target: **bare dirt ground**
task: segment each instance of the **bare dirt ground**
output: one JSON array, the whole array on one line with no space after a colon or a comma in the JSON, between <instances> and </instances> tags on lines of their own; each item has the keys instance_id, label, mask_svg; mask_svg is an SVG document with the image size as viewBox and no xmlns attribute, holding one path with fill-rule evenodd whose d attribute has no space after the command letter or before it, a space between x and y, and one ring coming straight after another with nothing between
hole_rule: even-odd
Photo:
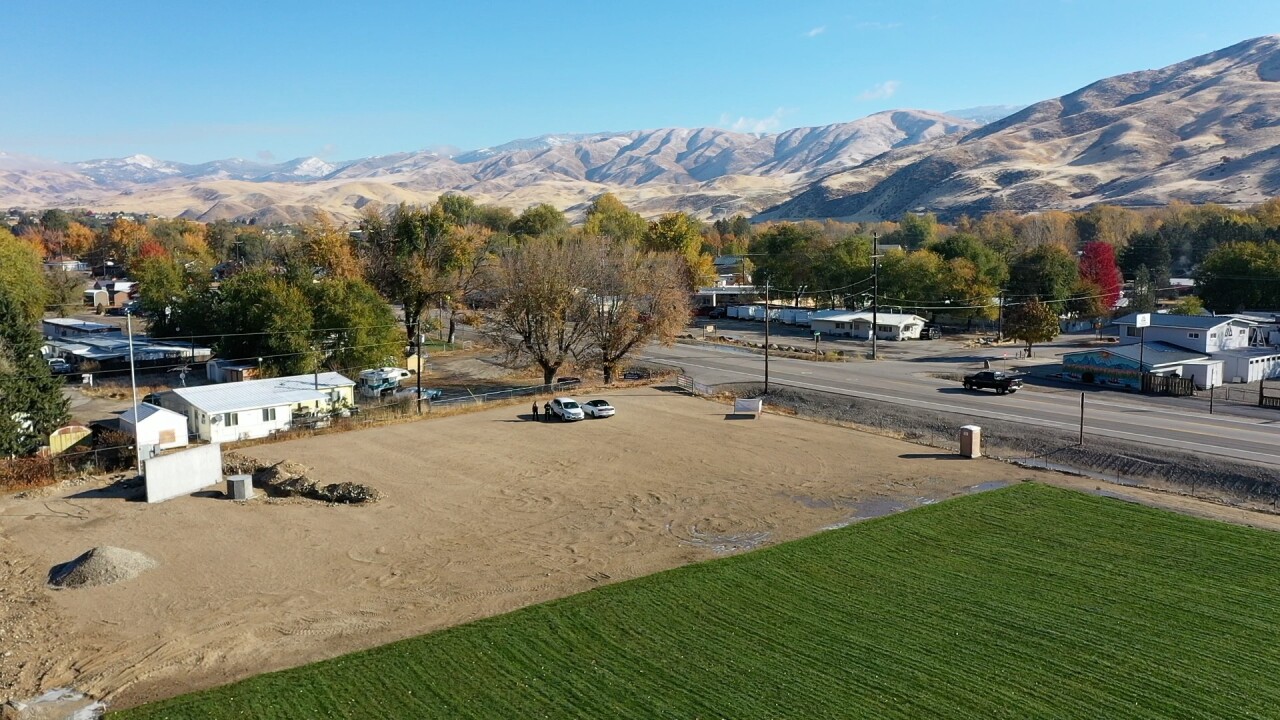
<instances>
[{"instance_id":1,"label":"bare dirt ground","mask_svg":"<svg viewBox=\"0 0 1280 720\"><path fill-rule=\"evenodd\" d=\"M0 661L0 687L15 697L28 697L44 689L69 686L122 707L352 651L676 566L812 534L816 531L964 493L994 481L1013 482L1044 474L995 462L954 460L897 440L773 415L757 420L726 420L726 405L651 389L631 389L608 396L620 410L615 418L570 424L537 424L523 419L524 406L248 448L241 453L272 461L288 459L313 467L312 478L325 482L356 480L376 486L386 498L372 506L330 506L302 500L235 502L199 494L153 506L79 488L0 499L0 587L6 587L0 629L24 635ZM57 591L44 587L47 569L103 544L146 553L159 564L133 580L111 586Z\"/></svg>"}]
</instances>

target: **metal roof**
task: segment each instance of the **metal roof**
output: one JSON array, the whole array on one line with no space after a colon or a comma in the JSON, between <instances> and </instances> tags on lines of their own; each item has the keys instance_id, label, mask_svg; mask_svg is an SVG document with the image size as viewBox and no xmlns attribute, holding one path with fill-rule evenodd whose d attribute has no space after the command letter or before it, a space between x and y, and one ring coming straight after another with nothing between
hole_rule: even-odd
<instances>
[{"instance_id":1,"label":"metal roof","mask_svg":"<svg viewBox=\"0 0 1280 720\"><path fill-rule=\"evenodd\" d=\"M138 415L144 423L150 418L157 415L171 415L185 423L186 419L183 415L160 407L149 403L140 403L138 406ZM130 408L120 415L121 420L134 424L134 417L133 408Z\"/></svg>"},{"instance_id":2,"label":"metal roof","mask_svg":"<svg viewBox=\"0 0 1280 720\"><path fill-rule=\"evenodd\" d=\"M821 311L810 314L810 321L821 320L839 322L856 322L861 321L870 324L873 317L872 311ZM923 323L928 322L924 317L912 314L880 312L876 318L877 323L883 325L895 325L899 326L915 322Z\"/></svg>"},{"instance_id":3,"label":"metal roof","mask_svg":"<svg viewBox=\"0 0 1280 720\"><path fill-rule=\"evenodd\" d=\"M337 387L354 387L355 382L336 372L323 372L316 376L312 374L182 388L176 388L170 391L192 406L207 413L213 414L328 400L330 389Z\"/></svg>"},{"instance_id":4,"label":"metal roof","mask_svg":"<svg viewBox=\"0 0 1280 720\"><path fill-rule=\"evenodd\" d=\"M1144 350L1140 344L1099 347L1072 353L1063 354L1064 360L1068 357L1088 353L1107 352L1137 362L1141 359L1144 366L1153 368L1165 365L1180 364L1187 362L1211 359L1207 354L1190 351L1164 342L1147 342Z\"/></svg>"},{"instance_id":5,"label":"metal roof","mask_svg":"<svg viewBox=\"0 0 1280 720\"><path fill-rule=\"evenodd\" d=\"M72 318L47 318L42 320L43 323L54 326L77 330L84 332L122 332L121 328L117 326L89 321L85 321Z\"/></svg>"},{"instance_id":6,"label":"metal roof","mask_svg":"<svg viewBox=\"0 0 1280 720\"><path fill-rule=\"evenodd\" d=\"M1254 324L1250 322L1227 316L1194 316L1150 313L1150 324L1154 327L1166 327L1207 330L1235 322L1242 326ZM1115 320L1114 325L1136 325L1136 313L1131 313Z\"/></svg>"}]
</instances>

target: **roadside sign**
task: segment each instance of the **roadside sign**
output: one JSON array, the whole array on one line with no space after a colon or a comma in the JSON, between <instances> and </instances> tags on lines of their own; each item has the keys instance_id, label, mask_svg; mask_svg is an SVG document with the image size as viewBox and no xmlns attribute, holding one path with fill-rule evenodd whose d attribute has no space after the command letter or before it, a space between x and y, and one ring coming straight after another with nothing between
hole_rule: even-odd
<instances>
[{"instance_id":1,"label":"roadside sign","mask_svg":"<svg viewBox=\"0 0 1280 720\"><path fill-rule=\"evenodd\" d=\"M1135 316L1135 324L1137 328L1144 328L1150 326L1150 313L1140 313Z\"/></svg>"},{"instance_id":2,"label":"roadside sign","mask_svg":"<svg viewBox=\"0 0 1280 720\"><path fill-rule=\"evenodd\" d=\"M815 340L820 339L821 334L822 333L818 331L814 331L813 334Z\"/></svg>"}]
</instances>

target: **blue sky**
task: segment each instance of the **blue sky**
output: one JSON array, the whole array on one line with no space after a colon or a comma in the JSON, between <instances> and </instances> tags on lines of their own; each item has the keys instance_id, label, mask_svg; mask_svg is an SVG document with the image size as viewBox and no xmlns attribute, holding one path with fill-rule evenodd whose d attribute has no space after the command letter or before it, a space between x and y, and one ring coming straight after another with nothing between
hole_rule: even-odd
<instances>
[{"instance_id":1,"label":"blue sky","mask_svg":"<svg viewBox=\"0 0 1280 720\"><path fill-rule=\"evenodd\" d=\"M7 31L0 41L0 73L9 102L0 117L0 150L67 161L143 153L186 163L229 157L283 160L313 154L332 160L450 145L469 150L545 133L714 125L760 132L845 121L886 109L905 107L945 110L987 104L1024 104L1056 96L1108 75L1162 66L1280 29L1280 2L1269 0L902 0L896 2L651 0L647 2L438 2L285 2L97 0L9 3L2 14Z\"/></svg>"}]
</instances>

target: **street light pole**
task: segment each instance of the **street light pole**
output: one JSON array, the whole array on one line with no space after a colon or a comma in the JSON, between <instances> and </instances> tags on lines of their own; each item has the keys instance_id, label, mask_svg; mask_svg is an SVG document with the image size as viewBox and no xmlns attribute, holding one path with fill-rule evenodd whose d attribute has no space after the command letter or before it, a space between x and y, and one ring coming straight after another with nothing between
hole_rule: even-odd
<instances>
[{"instance_id":1,"label":"street light pole","mask_svg":"<svg viewBox=\"0 0 1280 720\"><path fill-rule=\"evenodd\" d=\"M766 279L764 316L765 320L765 350L764 373L765 393L769 394L769 356L770 334L770 310L769 305L770 299L770 279Z\"/></svg>"},{"instance_id":2,"label":"street light pole","mask_svg":"<svg viewBox=\"0 0 1280 720\"><path fill-rule=\"evenodd\" d=\"M422 414L422 336L420 330L420 319L414 322L415 342L414 340L415 353L417 360L417 382L416 405L417 414Z\"/></svg>"},{"instance_id":3,"label":"street light pole","mask_svg":"<svg viewBox=\"0 0 1280 720\"><path fill-rule=\"evenodd\" d=\"M878 232L873 232L873 252L872 256L873 264L873 292L872 305L873 321L871 330L872 350L872 360L878 360L878 302L879 298L878 285L878 277L879 261L880 255L878 249Z\"/></svg>"},{"instance_id":4,"label":"street light pole","mask_svg":"<svg viewBox=\"0 0 1280 720\"><path fill-rule=\"evenodd\" d=\"M136 468L139 476L143 476L143 470L140 446L140 419L138 413L138 405L132 325L132 313L126 314L127 322L128 344L129 350L131 386L135 443Z\"/></svg>"}]
</instances>

